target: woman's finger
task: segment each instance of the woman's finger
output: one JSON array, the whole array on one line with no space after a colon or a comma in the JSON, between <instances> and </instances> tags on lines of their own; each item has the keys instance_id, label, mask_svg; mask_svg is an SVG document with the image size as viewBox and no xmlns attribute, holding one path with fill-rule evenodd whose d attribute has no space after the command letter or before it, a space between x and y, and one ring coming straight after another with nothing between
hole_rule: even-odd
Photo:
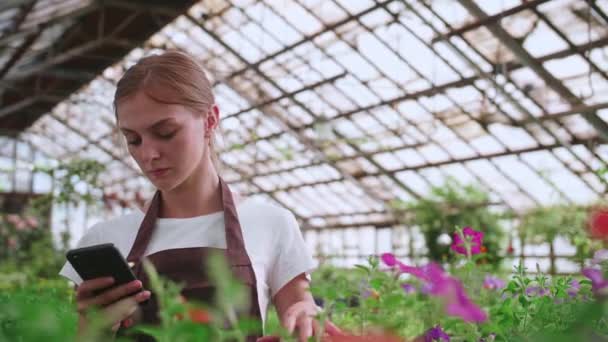
<instances>
[{"instance_id":1,"label":"woman's finger","mask_svg":"<svg viewBox=\"0 0 608 342\"><path fill-rule=\"evenodd\" d=\"M88 300L87 299L89 305L93 305L106 306L139 290L142 288L142 284L140 280L136 280L126 284L113 288L102 293Z\"/></svg>"},{"instance_id":2,"label":"woman's finger","mask_svg":"<svg viewBox=\"0 0 608 342\"><path fill-rule=\"evenodd\" d=\"M111 277L102 277L84 281L77 287L76 292L76 299L83 299L87 298L92 297L95 290L99 290L110 286L114 283L114 279Z\"/></svg>"},{"instance_id":3,"label":"woman's finger","mask_svg":"<svg viewBox=\"0 0 608 342\"><path fill-rule=\"evenodd\" d=\"M119 321L115 323L114 324L111 328L111 331L114 332L118 331L119 327L121 326L121 322Z\"/></svg>"},{"instance_id":4,"label":"woman's finger","mask_svg":"<svg viewBox=\"0 0 608 342\"><path fill-rule=\"evenodd\" d=\"M325 334L326 333L331 336L338 336L343 334L343 332L335 325L330 321L328 320L326 320L324 326L325 330Z\"/></svg>"},{"instance_id":5,"label":"woman's finger","mask_svg":"<svg viewBox=\"0 0 608 342\"><path fill-rule=\"evenodd\" d=\"M136 311L138 307L138 303L142 301L141 298L143 293L147 292L149 297L149 291L144 291L135 295L124 298L116 302L111 304L104 308L104 316L107 321L112 322L121 321L133 315Z\"/></svg>"},{"instance_id":6,"label":"woman's finger","mask_svg":"<svg viewBox=\"0 0 608 342\"><path fill-rule=\"evenodd\" d=\"M136 279L136 281L131 282L103 292L97 296L91 297L84 299L79 300L77 304L78 311L82 312L85 311L92 306L99 306L103 307L113 303L127 296L140 289L142 285L140 281Z\"/></svg>"},{"instance_id":7,"label":"woman's finger","mask_svg":"<svg viewBox=\"0 0 608 342\"><path fill-rule=\"evenodd\" d=\"M303 314L304 315L300 315L300 317L297 322L298 325L299 339L300 342L306 342L310 336L311 338L312 336L312 319L310 316Z\"/></svg>"}]
</instances>

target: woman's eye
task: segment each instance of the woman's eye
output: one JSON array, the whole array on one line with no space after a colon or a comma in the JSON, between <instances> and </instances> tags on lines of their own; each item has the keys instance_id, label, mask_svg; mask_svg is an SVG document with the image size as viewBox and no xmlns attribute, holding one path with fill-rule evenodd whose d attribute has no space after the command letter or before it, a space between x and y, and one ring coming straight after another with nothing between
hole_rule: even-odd
<instances>
[{"instance_id":1,"label":"woman's eye","mask_svg":"<svg viewBox=\"0 0 608 342\"><path fill-rule=\"evenodd\" d=\"M127 143L130 145L138 145L140 143L140 139L130 139L132 140L127 139Z\"/></svg>"},{"instance_id":2,"label":"woman's eye","mask_svg":"<svg viewBox=\"0 0 608 342\"><path fill-rule=\"evenodd\" d=\"M169 139L173 137L175 135L176 131L171 131L169 132L159 132L158 135L161 138L165 139Z\"/></svg>"}]
</instances>

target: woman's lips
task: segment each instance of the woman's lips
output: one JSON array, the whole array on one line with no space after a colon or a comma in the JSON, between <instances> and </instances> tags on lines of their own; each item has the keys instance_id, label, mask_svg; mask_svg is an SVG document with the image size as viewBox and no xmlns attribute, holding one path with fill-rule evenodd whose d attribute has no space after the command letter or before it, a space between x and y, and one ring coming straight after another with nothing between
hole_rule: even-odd
<instances>
[{"instance_id":1,"label":"woman's lips","mask_svg":"<svg viewBox=\"0 0 608 342\"><path fill-rule=\"evenodd\" d=\"M164 177L162 176L166 175L169 170L169 168L160 168L150 171L149 173L152 177L157 178Z\"/></svg>"}]
</instances>

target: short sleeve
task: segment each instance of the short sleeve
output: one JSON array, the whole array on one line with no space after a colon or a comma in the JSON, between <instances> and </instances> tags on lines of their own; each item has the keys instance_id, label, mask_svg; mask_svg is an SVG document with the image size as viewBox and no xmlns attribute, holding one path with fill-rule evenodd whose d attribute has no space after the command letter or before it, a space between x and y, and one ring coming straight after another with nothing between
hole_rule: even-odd
<instances>
[{"instance_id":1,"label":"short sleeve","mask_svg":"<svg viewBox=\"0 0 608 342\"><path fill-rule=\"evenodd\" d=\"M303 238L298 224L293 214L284 208L284 213L281 217L277 231L277 236L273 266L269 273L269 277L268 281L272 298L285 285L299 275L303 273L309 274L316 266L314 261Z\"/></svg>"},{"instance_id":2,"label":"short sleeve","mask_svg":"<svg viewBox=\"0 0 608 342\"><path fill-rule=\"evenodd\" d=\"M99 236L99 225L94 225L86 231L86 232L78 242L75 248L78 248L90 246L101 243ZM82 283L82 279L74 269L70 263L66 261L66 262L58 274L67 278L73 282L77 285L81 285L79 284Z\"/></svg>"}]
</instances>

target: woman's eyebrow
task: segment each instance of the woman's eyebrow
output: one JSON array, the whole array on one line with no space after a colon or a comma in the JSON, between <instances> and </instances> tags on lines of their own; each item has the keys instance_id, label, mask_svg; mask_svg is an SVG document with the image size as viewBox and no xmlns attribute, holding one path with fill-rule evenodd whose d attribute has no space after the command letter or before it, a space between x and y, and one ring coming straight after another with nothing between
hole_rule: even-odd
<instances>
[{"instance_id":1,"label":"woman's eyebrow","mask_svg":"<svg viewBox=\"0 0 608 342\"><path fill-rule=\"evenodd\" d=\"M174 119L172 118L166 118L156 122L148 127L148 130L153 130L158 128L162 126L167 123L176 123ZM135 131L131 129L123 127L120 127L120 130L127 133L135 133Z\"/></svg>"}]
</instances>

